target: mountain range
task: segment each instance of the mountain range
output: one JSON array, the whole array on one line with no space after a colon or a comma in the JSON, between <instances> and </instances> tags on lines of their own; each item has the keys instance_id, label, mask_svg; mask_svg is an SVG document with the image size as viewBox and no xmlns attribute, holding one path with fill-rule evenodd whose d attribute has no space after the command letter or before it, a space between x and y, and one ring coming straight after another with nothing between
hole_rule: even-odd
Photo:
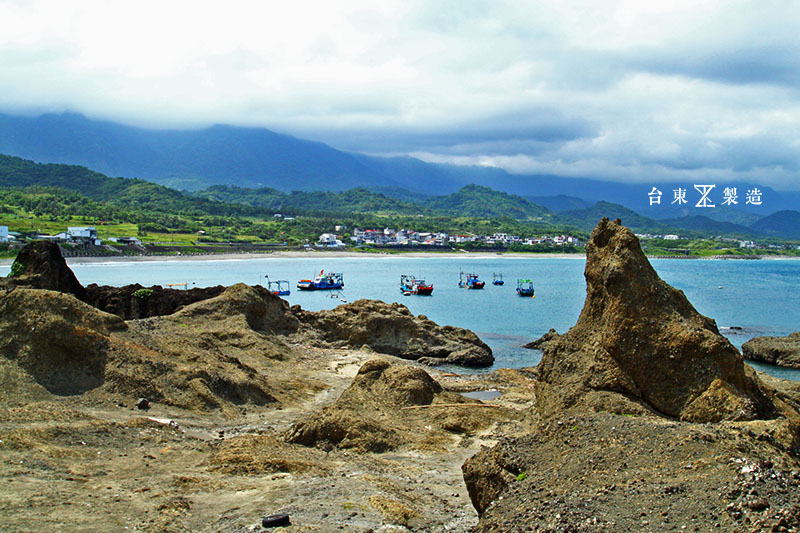
<instances>
[{"instance_id":1,"label":"mountain range","mask_svg":"<svg viewBox=\"0 0 800 533\"><path fill-rule=\"evenodd\" d=\"M796 211L783 211L759 218L749 225L715 221L701 215L668 220L657 220L643 216L621 205L602 201L585 208L556 212L522 197L476 185L468 185L449 195L416 197L402 200L362 188L339 191L295 191L287 193L271 188L251 189L226 185L216 185L200 191L183 192L140 179L124 178L110 178L81 166L60 164L44 164L0 154L0 192L24 189L36 194L47 194L49 202L57 200L59 190L72 191L96 202L115 207L149 210L168 214L191 213L268 217L277 212L339 218L347 214L362 214L395 217L400 220L410 217L448 217L452 220L469 219L485 224L487 229L500 220L513 220L544 231L567 231L571 228L585 232L590 231L601 217L621 218L629 228L641 233L679 234L692 238L722 235L731 237L761 239L768 237L797 240L800 235L800 213Z\"/></svg>"},{"instance_id":2,"label":"mountain range","mask_svg":"<svg viewBox=\"0 0 800 533\"><path fill-rule=\"evenodd\" d=\"M150 130L90 119L78 114L66 113L27 117L0 114L0 152L36 161L79 165L105 175L138 178L176 189L195 192L200 197L238 203L236 195L250 197L253 189L258 190L263 207L274 207L275 202L263 200L266 194L287 202L286 194L295 191L289 204L300 209L336 208L335 193L356 188L381 193L382 212L409 212L427 210L455 215L468 211L474 216L508 216L515 219L544 220L554 214L564 215L560 220L578 222L585 217L608 216L624 207L627 221L641 216L642 228L675 228L732 234L796 238L798 224L792 213L800 201L800 192L774 190L761 186L762 206L745 205L744 195L754 184L720 182L714 208L698 208L693 205L700 194L689 185L678 183L629 184L580 178L534 175L515 175L498 168L470 167L427 163L413 158L384 158L340 151L322 143L299 139L262 128L246 128L218 125L198 130ZM734 186L739 192L739 206L722 206L721 188ZM688 203L678 208L672 200L673 189L686 189ZM663 193L658 204L649 200L654 188ZM324 202L317 193L330 193Z\"/></svg>"},{"instance_id":3,"label":"mountain range","mask_svg":"<svg viewBox=\"0 0 800 533\"><path fill-rule=\"evenodd\" d=\"M248 128L219 125L193 130L159 130L138 128L111 122L91 120L79 114L65 113L26 117L0 114L0 152L36 161L81 165L110 176L139 178L182 190L201 190L214 185L233 185L249 188L269 187L282 191L339 191L360 187L379 191L388 196L407 199L408 195L448 195L471 183L524 197L555 212L585 208L599 201L618 203L650 218L667 219L700 215L719 221L739 223L748 216L763 216L777 211L795 209L800 203L800 191L778 191L751 183L717 183L712 195L716 208L695 208L700 195L690 184L669 182L636 184L548 175L516 175L497 168L434 164L407 157L384 158L340 151L322 143L300 139L261 128ZM739 204L735 207L722 206L722 189L737 188ZM745 204L745 192L755 187L760 188L763 203L759 206ZM677 208L673 205L673 191L680 188L687 190L687 204ZM661 203L652 205L648 195L654 187L663 192Z\"/></svg>"}]
</instances>

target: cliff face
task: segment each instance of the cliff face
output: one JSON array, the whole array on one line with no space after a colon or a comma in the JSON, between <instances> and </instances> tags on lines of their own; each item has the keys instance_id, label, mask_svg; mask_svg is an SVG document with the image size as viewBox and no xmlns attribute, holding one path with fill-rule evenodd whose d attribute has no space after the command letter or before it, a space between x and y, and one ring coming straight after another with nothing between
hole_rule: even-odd
<instances>
[{"instance_id":1,"label":"cliff face","mask_svg":"<svg viewBox=\"0 0 800 533\"><path fill-rule=\"evenodd\" d=\"M686 420L704 422L732 419L768 418L776 415L774 407L760 388L754 375L745 371L742 358L731 343L719 333L713 320L698 313L683 294L660 279L642 252L637 237L617 221L602 219L588 241L585 273L587 292L584 307L575 326L545 346L539 370L540 382L536 391L539 412L545 417L574 406L587 407L597 410L642 409Z\"/></svg>"},{"instance_id":2,"label":"cliff face","mask_svg":"<svg viewBox=\"0 0 800 533\"><path fill-rule=\"evenodd\" d=\"M181 290L158 286L144 287L138 283L121 287L103 286L91 284L85 287L84 295L81 299L87 303L101 310L118 315L126 320L168 315L187 305L219 296L225 290L224 286L219 286Z\"/></svg>"}]
</instances>

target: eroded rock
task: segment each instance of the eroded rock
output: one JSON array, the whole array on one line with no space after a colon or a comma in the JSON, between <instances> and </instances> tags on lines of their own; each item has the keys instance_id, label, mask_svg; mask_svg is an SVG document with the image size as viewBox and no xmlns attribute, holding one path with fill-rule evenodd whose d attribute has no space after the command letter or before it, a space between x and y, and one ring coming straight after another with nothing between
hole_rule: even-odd
<instances>
[{"instance_id":1,"label":"eroded rock","mask_svg":"<svg viewBox=\"0 0 800 533\"><path fill-rule=\"evenodd\" d=\"M132 284L121 287L101 286L93 283L85 287L83 300L101 310L115 314L127 320L169 315L187 305L218 296L225 290L225 286L219 286L181 290L157 286L145 287L139 284Z\"/></svg>"},{"instance_id":2,"label":"eroded rock","mask_svg":"<svg viewBox=\"0 0 800 533\"><path fill-rule=\"evenodd\" d=\"M485 409L476 414L475 400L469 400L460 394L447 392L423 369L403 364L392 364L382 359L371 359L362 366L352 383L334 403L296 423L286 435L289 442L323 448L348 448L363 452L384 452L405 445L425 446L435 444L436 440L449 439L452 434L472 433L487 426L497 420L508 417L508 413L498 409Z\"/></svg>"},{"instance_id":3,"label":"eroded rock","mask_svg":"<svg viewBox=\"0 0 800 533\"><path fill-rule=\"evenodd\" d=\"M753 338L742 345L742 355L747 359L766 363L784 367L800 369L800 332L796 332L784 337L765 336Z\"/></svg>"},{"instance_id":4,"label":"eroded rock","mask_svg":"<svg viewBox=\"0 0 800 533\"><path fill-rule=\"evenodd\" d=\"M763 385L730 343L720 335L713 320L697 313L682 292L661 281L642 253L635 236L617 221L602 219L587 244L587 298L577 324L563 335L548 334L539 341L543 352L530 433L505 439L467 460L461 469L474 506L482 516L475 531L563 530L567 531L666 530L689 520L701 530L738 530L766 508L789 505L785 492L794 490L800 443L800 419L795 389ZM751 489L764 501L739 505L742 484L751 481L749 461L766 462L782 464ZM780 523L764 519L765 531ZM727 503L736 511L722 516Z\"/></svg>"},{"instance_id":5,"label":"eroded rock","mask_svg":"<svg viewBox=\"0 0 800 533\"><path fill-rule=\"evenodd\" d=\"M73 294L81 299L86 295L83 287L67 264L58 245L50 241L34 241L27 244L21 249L12 265L10 275L2 280L2 284L8 286L20 286L38 289L44 289Z\"/></svg>"},{"instance_id":6,"label":"eroded rock","mask_svg":"<svg viewBox=\"0 0 800 533\"><path fill-rule=\"evenodd\" d=\"M734 346L720 334L713 320L698 313L682 292L662 281L642 253L637 237L617 221L603 219L594 230L586 247L587 257L585 272L587 294L584 307L576 324L566 333L546 344L539 370L540 381L537 387L537 405L541 416L551 416L571 407L599 410L637 409L632 404L655 413L698 422L768 418L776 415L776 408L760 387L754 373L745 371L742 358Z\"/></svg>"},{"instance_id":7,"label":"eroded rock","mask_svg":"<svg viewBox=\"0 0 800 533\"><path fill-rule=\"evenodd\" d=\"M102 312L70 295L54 291L22 288L8 290L0 290L0 355L17 364L34 378L38 384L57 395L74 395L101 386L104 382L111 333L127 330L127 325L119 317Z\"/></svg>"},{"instance_id":8,"label":"eroded rock","mask_svg":"<svg viewBox=\"0 0 800 533\"><path fill-rule=\"evenodd\" d=\"M312 330L311 335L321 342L359 348L366 345L375 351L432 365L439 364L451 364L475 367L490 366L494 360L491 349L469 330L450 326L440 326L421 315L415 318L404 305L397 303L388 304L381 301L363 299L339 306L334 309L315 312L298 311L298 318Z\"/></svg>"}]
</instances>

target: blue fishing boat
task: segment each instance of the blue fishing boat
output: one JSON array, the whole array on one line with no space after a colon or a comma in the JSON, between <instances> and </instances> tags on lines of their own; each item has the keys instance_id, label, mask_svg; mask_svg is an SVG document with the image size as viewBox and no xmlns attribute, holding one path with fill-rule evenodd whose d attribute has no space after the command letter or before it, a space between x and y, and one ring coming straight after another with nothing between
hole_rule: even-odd
<instances>
[{"instance_id":1,"label":"blue fishing boat","mask_svg":"<svg viewBox=\"0 0 800 533\"><path fill-rule=\"evenodd\" d=\"M502 273L493 273L493 282L492 280L493 285L500 286L504 285L504 281L503 278Z\"/></svg>"},{"instance_id":2,"label":"blue fishing boat","mask_svg":"<svg viewBox=\"0 0 800 533\"><path fill-rule=\"evenodd\" d=\"M480 280L477 274L471 273L466 273L462 271L460 273L460 277L458 285L459 287L469 289L483 289L485 285L485 282Z\"/></svg>"},{"instance_id":3,"label":"blue fishing boat","mask_svg":"<svg viewBox=\"0 0 800 533\"><path fill-rule=\"evenodd\" d=\"M532 280L528 279L518 279L516 291L518 295L522 297L526 297L535 298L534 292L534 288Z\"/></svg>"},{"instance_id":4,"label":"blue fishing boat","mask_svg":"<svg viewBox=\"0 0 800 533\"><path fill-rule=\"evenodd\" d=\"M300 280L297 284L297 288L300 290L336 290L340 289L344 286L342 273L327 273L326 275L322 269L319 274L312 280Z\"/></svg>"}]
</instances>

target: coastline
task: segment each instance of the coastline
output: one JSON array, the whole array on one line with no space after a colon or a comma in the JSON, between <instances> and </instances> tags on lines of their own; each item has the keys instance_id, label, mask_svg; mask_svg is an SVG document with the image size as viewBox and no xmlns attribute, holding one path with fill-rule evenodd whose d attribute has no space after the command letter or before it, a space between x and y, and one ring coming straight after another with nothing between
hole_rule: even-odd
<instances>
[{"instance_id":1,"label":"coastline","mask_svg":"<svg viewBox=\"0 0 800 533\"><path fill-rule=\"evenodd\" d=\"M186 255L106 256L70 257L66 258L68 265L94 264L101 263L171 261L209 261L242 260L264 258L310 258L321 257L330 258L334 257L353 258L390 258L395 257L426 258L437 257L462 258L466 256L473 258L495 258L499 257L518 258L560 258L585 259L585 254L549 253L515 253L479 252L414 252L392 253L372 253L314 250L312 251L275 251L267 253L235 253ZM0 266L10 266L13 262L12 258L0 259Z\"/></svg>"},{"instance_id":2,"label":"coastline","mask_svg":"<svg viewBox=\"0 0 800 533\"><path fill-rule=\"evenodd\" d=\"M585 260L585 254L544 252L540 253L498 252L409 252L393 253L385 252L371 253L344 251L310 250L306 251L274 251L263 253L234 253L179 255L103 256L70 257L66 258L68 265L110 263L127 263L166 261L181 261L185 262L208 261L231 261L263 258L282 259L323 257L328 258L338 257L349 258L391 258L396 257L425 259L434 257L439 258L461 258L468 257L477 259L500 258L549 259L576 259ZM764 260L800 260L800 257L767 255L760 258ZM9 266L13 263L14 258L1 258L0 267ZM727 260L743 260L746 258L726 257ZM672 257L649 257L649 259L669 259ZM715 257L689 258L711 260Z\"/></svg>"}]
</instances>

